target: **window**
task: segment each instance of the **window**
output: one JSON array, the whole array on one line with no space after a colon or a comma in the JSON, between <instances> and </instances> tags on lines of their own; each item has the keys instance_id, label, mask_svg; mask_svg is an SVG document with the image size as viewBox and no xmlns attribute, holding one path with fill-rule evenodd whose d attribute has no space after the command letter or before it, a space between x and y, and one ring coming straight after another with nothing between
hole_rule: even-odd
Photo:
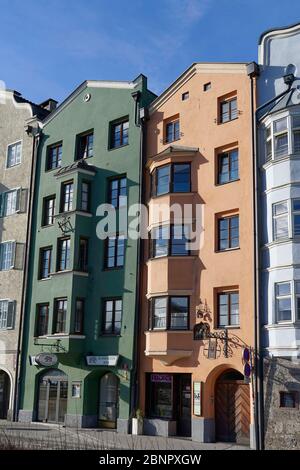
<instances>
[{"instance_id":1,"label":"window","mask_svg":"<svg viewBox=\"0 0 300 470\"><path fill-rule=\"evenodd\" d=\"M168 143L175 141L180 139L180 124L179 119L176 119L176 120L169 122L168 121L165 125L165 142Z\"/></svg>"},{"instance_id":2,"label":"window","mask_svg":"<svg viewBox=\"0 0 300 470\"><path fill-rule=\"evenodd\" d=\"M235 292L223 292L218 294L218 325L220 329L227 326L239 326L239 294L236 290Z\"/></svg>"},{"instance_id":3,"label":"window","mask_svg":"<svg viewBox=\"0 0 300 470\"><path fill-rule=\"evenodd\" d=\"M62 167L61 166L62 156L62 143L58 143L48 147L47 152L47 159L46 170L51 170Z\"/></svg>"},{"instance_id":4,"label":"window","mask_svg":"<svg viewBox=\"0 0 300 470\"><path fill-rule=\"evenodd\" d=\"M292 305L291 286L291 282L283 282L281 283L277 283L275 287L276 295L276 302L277 320L278 322L285 321L291 321L292 317Z\"/></svg>"},{"instance_id":5,"label":"window","mask_svg":"<svg viewBox=\"0 0 300 470\"><path fill-rule=\"evenodd\" d=\"M168 330L185 330L189 329L189 297L184 297L174 296L172 297L158 297L151 299L151 320L150 325L152 330L161 330L159 329Z\"/></svg>"},{"instance_id":6,"label":"window","mask_svg":"<svg viewBox=\"0 0 300 470\"><path fill-rule=\"evenodd\" d=\"M265 148L266 156L266 161L268 161L272 160L272 133L271 126L268 126L266 129L266 150Z\"/></svg>"},{"instance_id":7,"label":"window","mask_svg":"<svg viewBox=\"0 0 300 470\"><path fill-rule=\"evenodd\" d=\"M13 214L19 211L20 209L21 189L16 189L9 191L1 193L0 194L0 217L5 217Z\"/></svg>"},{"instance_id":8,"label":"window","mask_svg":"<svg viewBox=\"0 0 300 470\"><path fill-rule=\"evenodd\" d=\"M94 134L92 130L88 132L77 136L77 145L76 160L79 160L91 157L93 156L93 154Z\"/></svg>"},{"instance_id":9,"label":"window","mask_svg":"<svg viewBox=\"0 0 300 470\"><path fill-rule=\"evenodd\" d=\"M221 123L225 123L233 120L237 118L238 116L237 103L237 99L236 97L229 100L225 100L220 102L220 121Z\"/></svg>"},{"instance_id":10,"label":"window","mask_svg":"<svg viewBox=\"0 0 300 470\"><path fill-rule=\"evenodd\" d=\"M203 91L205 91L205 92L211 89L211 82L209 82L203 85Z\"/></svg>"},{"instance_id":11,"label":"window","mask_svg":"<svg viewBox=\"0 0 300 470\"><path fill-rule=\"evenodd\" d=\"M218 184L223 184L237 180L238 180L239 176L238 159L238 151L239 150L235 149L228 152L224 152L218 155Z\"/></svg>"},{"instance_id":12,"label":"window","mask_svg":"<svg viewBox=\"0 0 300 470\"><path fill-rule=\"evenodd\" d=\"M124 236L121 235L113 237L108 237L106 244L105 267L109 268L124 267L125 247L125 240Z\"/></svg>"},{"instance_id":13,"label":"window","mask_svg":"<svg viewBox=\"0 0 300 470\"><path fill-rule=\"evenodd\" d=\"M49 312L49 304L39 304L37 307L37 313L36 332L36 336L44 336L48 334L48 330Z\"/></svg>"},{"instance_id":14,"label":"window","mask_svg":"<svg viewBox=\"0 0 300 470\"><path fill-rule=\"evenodd\" d=\"M14 323L15 305L15 301L4 300L0 300L0 330L14 329Z\"/></svg>"},{"instance_id":15,"label":"window","mask_svg":"<svg viewBox=\"0 0 300 470\"><path fill-rule=\"evenodd\" d=\"M51 267L52 247L48 247L44 248L41 248L40 253L40 264L39 279L45 279L50 277L51 269Z\"/></svg>"},{"instance_id":16,"label":"window","mask_svg":"<svg viewBox=\"0 0 300 470\"><path fill-rule=\"evenodd\" d=\"M54 221L55 207L55 196L51 196L44 198L43 211L43 216L42 225L44 226L53 225Z\"/></svg>"},{"instance_id":17,"label":"window","mask_svg":"<svg viewBox=\"0 0 300 470\"><path fill-rule=\"evenodd\" d=\"M88 182L82 182L81 187L81 204L80 209L83 211L88 212L90 209L90 183Z\"/></svg>"},{"instance_id":18,"label":"window","mask_svg":"<svg viewBox=\"0 0 300 470\"><path fill-rule=\"evenodd\" d=\"M189 98L189 92L184 92L182 95L182 101L188 100Z\"/></svg>"},{"instance_id":19,"label":"window","mask_svg":"<svg viewBox=\"0 0 300 470\"><path fill-rule=\"evenodd\" d=\"M120 177L122 178L117 178L109 180L109 195L108 199L110 204L114 207L116 208L121 207L126 205L127 199L127 178L125 177Z\"/></svg>"},{"instance_id":20,"label":"window","mask_svg":"<svg viewBox=\"0 0 300 470\"><path fill-rule=\"evenodd\" d=\"M295 284L295 294L296 308L295 317L296 321L300 321L300 281L296 281Z\"/></svg>"},{"instance_id":21,"label":"window","mask_svg":"<svg viewBox=\"0 0 300 470\"><path fill-rule=\"evenodd\" d=\"M288 135L287 122L287 118L283 118L274 122L274 153L275 159L280 158L288 154Z\"/></svg>"},{"instance_id":22,"label":"window","mask_svg":"<svg viewBox=\"0 0 300 470\"><path fill-rule=\"evenodd\" d=\"M161 167L156 168L152 174L152 195L157 196L169 193L191 192L191 167L190 163L177 163L175 164L165 165Z\"/></svg>"},{"instance_id":23,"label":"window","mask_svg":"<svg viewBox=\"0 0 300 470\"><path fill-rule=\"evenodd\" d=\"M18 142L8 146L7 157L7 168L10 168L17 165L21 163L22 142Z\"/></svg>"},{"instance_id":24,"label":"window","mask_svg":"<svg viewBox=\"0 0 300 470\"><path fill-rule=\"evenodd\" d=\"M300 236L300 199L293 199L292 202L292 208L293 226L293 236Z\"/></svg>"},{"instance_id":25,"label":"window","mask_svg":"<svg viewBox=\"0 0 300 470\"><path fill-rule=\"evenodd\" d=\"M67 212L72 210L73 200L73 182L62 183L62 189L61 208L61 212Z\"/></svg>"},{"instance_id":26,"label":"window","mask_svg":"<svg viewBox=\"0 0 300 470\"><path fill-rule=\"evenodd\" d=\"M218 250L221 251L235 248L239 247L239 215L234 216L226 217L218 219Z\"/></svg>"},{"instance_id":27,"label":"window","mask_svg":"<svg viewBox=\"0 0 300 470\"><path fill-rule=\"evenodd\" d=\"M174 396L173 376L170 374L149 374L149 377L147 385L148 396L149 398L147 401L149 415L154 418L171 419L173 418Z\"/></svg>"},{"instance_id":28,"label":"window","mask_svg":"<svg viewBox=\"0 0 300 470\"><path fill-rule=\"evenodd\" d=\"M290 237L289 236L289 223L288 204L287 200L279 203L273 204L273 222L274 240L278 240Z\"/></svg>"},{"instance_id":29,"label":"window","mask_svg":"<svg viewBox=\"0 0 300 470\"><path fill-rule=\"evenodd\" d=\"M280 392L280 407L283 408L296 408L297 406L297 393L295 392Z\"/></svg>"},{"instance_id":30,"label":"window","mask_svg":"<svg viewBox=\"0 0 300 470\"><path fill-rule=\"evenodd\" d=\"M110 147L111 149L120 147L128 144L129 142L129 123L128 118L127 118L123 120L115 123L111 123L110 126Z\"/></svg>"},{"instance_id":31,"label":"window","mask_svg":"<svg viewBox=\"0 0 300 470\"><path fill-rule=\"evenodd\" d=\"M0 244L0 271L2 271L9 270L14 268L15 254L16 243L14 242L4 242Z\"/></svg>"},{"instance_id":32,"label":"window","mask_svg":"<svg viewBox=\"0 0 300 470\"><path fill-rule=\"evenodd\" d=\"M292 123L293 125L293 141L294 153L299 153L300 151L300 116L294 116L293 119Z\"/></svg>"},{"instance_id":33,"label":"window","mask_svg":"<svg viewBox=\"0 0 300 470\"><path fill-rule=\"evenodd\" d=\"M87 272L88 270L88 239L86 238L81 237L79 241L79 262L78 267L79 271L83 272Z\"/></svg>"},{"instance_id":34,"label":"window","mask_svg":"<svg viewBox=\"0 0 300 470\"><path fill-rule=\"evenodd\" d=\"M54 322L54 328L53 332L54 334L59 333L66 333L66 327L67 305L67 299L56 299L55 301Z\"/></svg>"},{"instance_id":35,"label":"window","mask_svg":"<svg viewBox=\"0 0 300 470\"><path fill-rule=\"evenodd\" d=\"M74 328L74 333L77 334L83 334L84 316L84 306L85 304L84 299L76 299L75 315Z\"/></svg>"},{"instance_id":36,"label":"window","mask_svg":"<svg viewBox=\"0 0 300 470\"><path fill-rule=\"evenodd\" d=\"M189 231L189 227L182 225L173 225L169 226L165 225L165 226L156 227L156 228L152 230L151 237L151 250L150 255L152 258L156 258L164 256L187 256L191 254L188 248L189 238L190 237L186 235Z\"/></svg>"},{"instance_id":37,"label":"window","mask_svg":"<svg viewBox=\"0 0 300 470\"><path fill-rule=\"evenodd\" d=\"M58 246L57 271L64 271L69 269L70 267L70 238L64 238L58 240Z\"/></svg>"},{"instance_id":38,"label":"window","mask_svg":"<svg viewBox=\"0 0 300 470\"><path fill-rule=\"evenodd\" d=\"M103 331L102 332L103 334L116 335L121 335L122 311L122 299L109 299L104 302L104 305Z\"/></svg>"}]
</instances>

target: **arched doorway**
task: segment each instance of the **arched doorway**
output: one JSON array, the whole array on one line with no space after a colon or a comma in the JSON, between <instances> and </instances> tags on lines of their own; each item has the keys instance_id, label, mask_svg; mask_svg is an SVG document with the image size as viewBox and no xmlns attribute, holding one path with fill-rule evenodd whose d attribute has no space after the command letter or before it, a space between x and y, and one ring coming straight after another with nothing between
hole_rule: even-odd
<instances>
[{"instance_id":1,"label":"arched doorway","mask_svg":"<svg viewBox=\"0 0 300 470\"><path fill-rule=\"evenodd\" d=\"M0 419L7 419L8 412L9 408L10 396L11 387L10 382L10 378L8 374L4 371L0 369Z\"/></svg>"},{"instance_id":2,"label":"arched doorway","mask_svg":"<svg viewBox=\"0 0 300 470\"><path fill-rule=\"evenodd\" d=\"M118 413L119 391L119 380L115 374L111 373L106 373L100 380L100 389L99 412L99 426L107 428L116 428L117 422Z\"/></svg>"},{"instance_id":3,"label":"arched doorway","mask_svg":"<svg viewBox=\"0 0 300 470\"><path fill-rule=\"evenodd\" d=\"M244 383L244 378L242 374L234 370L228 370L219 377L216 383L215 398L215 413L216 435L216 440L227 442L236 442L248 445L250 437L250 394L249 385Z\"/></svg>"},{"instance_id":4,"label":"arched doorway","mask_svg":"<svg viewBox=\"0 0 300 470\"><path fill-rule=\"evenodd\" d=\"M59 370L48 370L39 378L38 403L38 421L53 423L63 423L64 421L67 410L68 388L68 378L66 374Z\"/></svg>"}]
</instances>

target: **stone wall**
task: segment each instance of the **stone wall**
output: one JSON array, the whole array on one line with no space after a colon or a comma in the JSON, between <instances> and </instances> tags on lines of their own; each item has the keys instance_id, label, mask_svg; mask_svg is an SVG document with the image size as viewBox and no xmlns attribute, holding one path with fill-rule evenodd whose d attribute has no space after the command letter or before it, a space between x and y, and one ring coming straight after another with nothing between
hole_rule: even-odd
<instances>
[{"instance_id":1,"label":"stone wall","mask_svg":"<svg viewBox=\"0 0 300 470\"><path fill-rule=\"evenodd\" d=\"M296 362L286 358L266 358L264 361L264 410L265 432L265 449L300 449L300 410L299 406L300 394L300 359ZM280 407L280 393L285 391L296 392L296 408L284 408Z\"/></svg>"}]
</instances>

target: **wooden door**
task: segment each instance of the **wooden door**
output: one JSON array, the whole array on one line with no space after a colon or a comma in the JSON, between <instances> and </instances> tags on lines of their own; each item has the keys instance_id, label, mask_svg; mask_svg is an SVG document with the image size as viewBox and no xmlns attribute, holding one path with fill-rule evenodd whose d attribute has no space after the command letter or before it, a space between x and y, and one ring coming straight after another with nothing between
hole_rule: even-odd
<instances>
[{"instance_id":1,"label":"wooden door","mask_svg":"<svg viewBox=\"0 0 300 470\"><path fill-rule=\"evenodd\" d=\"M216 429L216 439L220 441L229 442L236 442L248 444L250 437L250 396L249 385L246 384L240 381L226 382L218 382L216 386L215 411Z\"/></svg>"}]
</instances>

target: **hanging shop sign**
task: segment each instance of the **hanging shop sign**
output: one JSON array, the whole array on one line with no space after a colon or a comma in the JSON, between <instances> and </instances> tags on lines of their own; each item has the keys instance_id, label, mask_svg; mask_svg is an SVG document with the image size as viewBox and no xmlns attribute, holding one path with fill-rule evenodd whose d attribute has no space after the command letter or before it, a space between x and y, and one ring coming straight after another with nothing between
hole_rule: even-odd
<instances>
[{"instance_id":1,"label":"hanging shop sign","mask_svg":"<svg viewBox=\"0 0 300 470\"><path fill-rule=\"evenodd\" d=\"M58 359L56 355L57 354L49 353L44 353L46 352L38 354L34 358L34 362L38 365L45 367L51 367L57 364L58 363Z\"/></svg>"},{"instance_id":2,"label":"hanging shop sign","mask_svg":"<svg viewBox=\"0 0 300 470\"><path fill-rule=\"evenodd\" d=\"M119 355L112 355L108 356L88 356L86 357L87 365L92 366L106 366L115 367L117 364L119 357Z\"/></svg>"},{"instance_id":3,"label":"hanging shop sign","mask_svg":"<svg viewBox=\"0 0 300 470\"><path fill-rule=\"evenodd\" d=\"M196 416L201 416L201 382L194 382L193 385L193 414Z\"/></svg>"}]
</instances>

